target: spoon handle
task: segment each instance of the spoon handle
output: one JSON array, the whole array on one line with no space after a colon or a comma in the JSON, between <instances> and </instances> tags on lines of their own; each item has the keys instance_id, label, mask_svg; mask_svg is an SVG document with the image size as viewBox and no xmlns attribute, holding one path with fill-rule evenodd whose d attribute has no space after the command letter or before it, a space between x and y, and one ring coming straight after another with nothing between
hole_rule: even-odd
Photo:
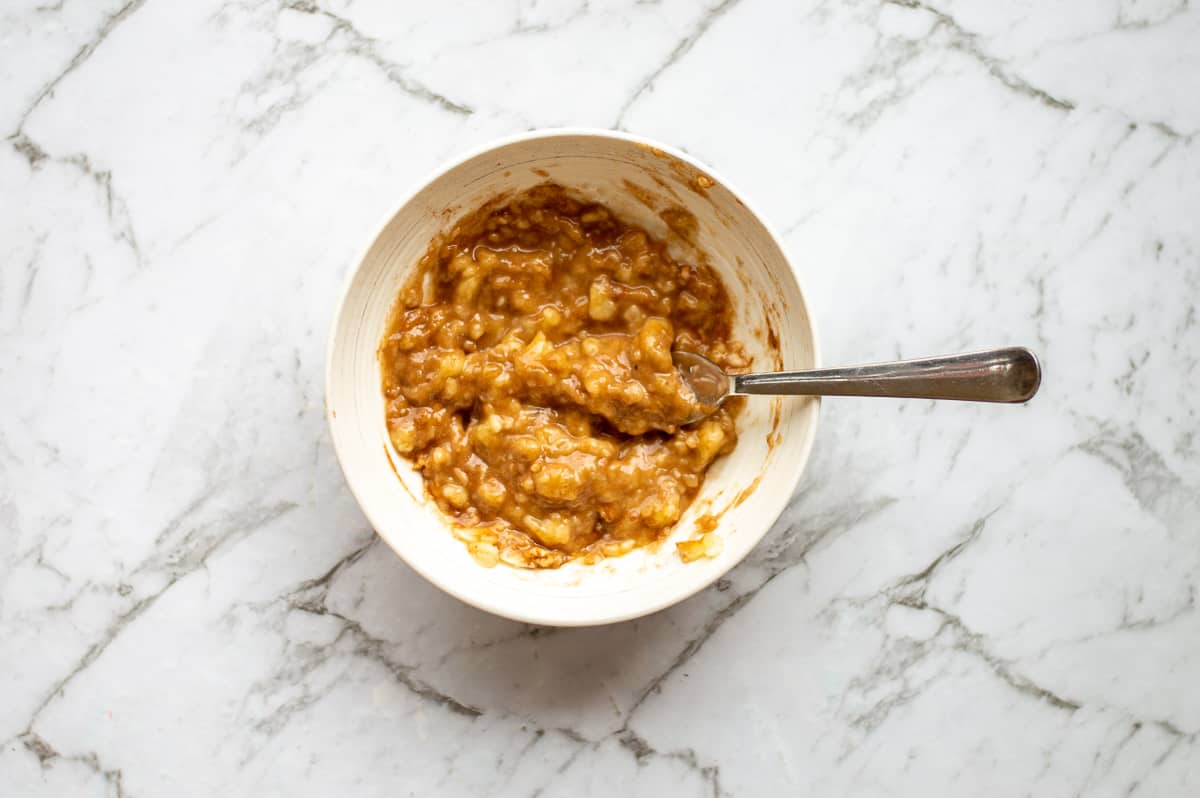
<instances>
[{"instance_id":1,"label":"spoon handle","mask_svg":"<svg viewBox=\"0 0 1200 798\"><path fill-rule=\"evenodd\" d=\"M1040 365L1034 354L1024 347L1008 347L961 354L840 368L738 375L734 377L733 393L745 395L787 395L870 396L1015 403L1028 401L1037 392L1041 379Z\"/></svg>"}]
</instances>

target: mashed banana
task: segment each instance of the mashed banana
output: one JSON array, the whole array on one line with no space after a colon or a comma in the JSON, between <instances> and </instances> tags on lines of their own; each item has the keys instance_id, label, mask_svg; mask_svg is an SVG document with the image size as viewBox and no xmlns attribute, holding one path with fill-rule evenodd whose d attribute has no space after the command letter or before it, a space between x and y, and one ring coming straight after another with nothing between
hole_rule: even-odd
<instances>
[{"instance_id":1,"label":"mashed banana","mask_svg":"<svg viewBox=\"0 0 1200 798\"><path fill-rule=\"evenodd\" d=\"M673 347L699 352L732 371L747 365L741 349L730 339L732 311L726 290L710 266L675 262L662 242L617 219L602 205L579 201L555 184L543 184L504 202L494 202L459 223L446 239L435 242L399 296L379 351L389 434L394 447L421 471L428 491L480 564L553 569L578 556L593 561L663 539L695 496L711 463L736 445L735 406L729 405L700 422L685 424L696 405L670 360Z\"/></svg>"}]
</instances>

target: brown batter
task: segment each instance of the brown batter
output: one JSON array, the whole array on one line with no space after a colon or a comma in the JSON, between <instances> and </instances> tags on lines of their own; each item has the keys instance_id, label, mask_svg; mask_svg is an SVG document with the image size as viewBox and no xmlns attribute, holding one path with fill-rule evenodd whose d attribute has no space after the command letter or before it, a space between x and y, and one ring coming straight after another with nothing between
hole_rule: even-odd
<instances>
[{"instance_id":1,"label":"brown batter","mask_svg":"<svg viewBox=\"0 0 1200 798\"><path fill-rule=\"evenodd\" d=\"M697 494L709 465L737 443L732 405L702 421L684 426L695 405L671 362L672 347L698 352L734 371L747 365L741 349L730 338L732 311L725 288L709 265L676 263L659 241L617 219L602 205L578 201L556 184L542 184L501 204L496 201L459 223L444 241L435 241L400 294L379 351L389 433L396 450L413 461L430 493L478 562L538 568L557 567L577 556L593 562L663 538Z\"/></svg>"}]
</instances>

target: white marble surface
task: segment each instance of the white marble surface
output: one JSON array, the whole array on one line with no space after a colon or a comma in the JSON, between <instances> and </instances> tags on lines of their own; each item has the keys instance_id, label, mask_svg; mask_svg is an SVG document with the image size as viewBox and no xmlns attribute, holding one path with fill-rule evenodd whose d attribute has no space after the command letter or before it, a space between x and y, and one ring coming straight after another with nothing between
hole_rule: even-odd
<instances>
[{"instance_id":1,"label":"white marble surface","mask_svg":"<svg viewBox=\"0 0 1200 798\"><path fill-rule=\"evenodd\" d=\"M2 796L422 795L1195 795L1200 788L1200 401L1200 10L1177 0L977 2L476 2L62 0L8 0L0 10L0 781ZM325 432L321 383L326 330L348 261L383 212L437 162L501 134L557 124L616 126L674 143L726 173L781 230L815 304L828 363L1027 342L1042 354L1047 377L1036 401L1022 408L828 400L813 462L790 508L761 546L722 583L668 612L617 627L560 631L529 628L472 611L428 586L375 540L344 486Z\"/></svg>"}]
</instances>

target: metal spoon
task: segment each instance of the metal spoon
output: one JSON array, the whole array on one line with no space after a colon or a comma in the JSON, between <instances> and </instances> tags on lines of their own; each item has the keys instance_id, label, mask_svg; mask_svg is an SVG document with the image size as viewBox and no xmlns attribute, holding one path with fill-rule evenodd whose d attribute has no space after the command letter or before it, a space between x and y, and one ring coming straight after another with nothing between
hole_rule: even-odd
<instances>
[{"instance_id":1,"label":"metal spoon","mask_svg":"<svg viewBox=\"0 0 1200 798\"><path fill-rule=\"evenodd\" d=\"M716 363L698 354L675 350L673 360L685 382L691 387L701 408L689 421L699 420L715 411L729 395L867 396L1015 403L1026 402L1037 392L1041 379L1041 367L1035 355L1024 347L1009 347L952 355L841 368L735 375L726 374Z\"/></svg>"}]
</instances>

